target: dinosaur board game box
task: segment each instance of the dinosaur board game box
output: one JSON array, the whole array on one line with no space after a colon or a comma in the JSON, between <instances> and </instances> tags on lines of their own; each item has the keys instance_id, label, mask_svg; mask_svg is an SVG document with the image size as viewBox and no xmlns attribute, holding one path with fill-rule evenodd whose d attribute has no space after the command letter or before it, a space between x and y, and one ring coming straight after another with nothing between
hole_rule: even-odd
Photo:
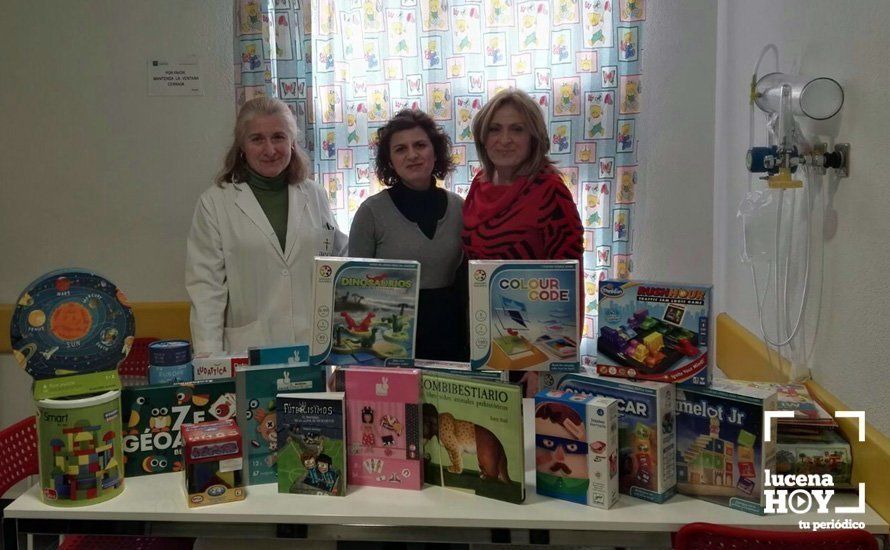
<instances>
[{"instance_id":1,"label":"dinosaur board game box","mask_svg":"<svg viewBox=\"0 0 890 550\"><path fill-rule=\"evenodd\" d=\"M327 257L316 257L314 276L314 318L310 357L311 364L413 366L417 307L419 288L420 264L415 261L382 260Z\"/></svg>"},{"instance_id":2,"label":"dinosaur board game box","mask_svg":"<svg viewBox=\"0 0 890 550\"><path fill-rule=\"evenodd\" d=\"M129 477L182 470L184 465L181 454L182 440L180 431L183 424L234 418L236 413L235 380L231 378L213 381L189 382L175 384L126 387L122 390L122 410L125 423L123 440L125 467L125 475Z\"/></svg>"},{"instance_id":3,"label":"dinosaur board game box","mask_svg":"<svg viewBox=\"0 0 890 550\"><path fill-rule=\"evenodd\" d=\"M518 386L507 383L472 379L467 377L429 372L424 372L422 377L423 395L423 436L424 476L427 483L514 503L522 503L525 497L525 473L521 390Z\"/></svg>"},{"instance_id":4,"label":"dinosaur board game box","mask_svg":"<svg viewBox=\"0 0 890 550\"><path fill-rule=\"evenodd\" d=\"M504 371L521 370L534 370L576 372L580 368L578 343L580 335L578 289L578 262L573 260L523 261L473 260L469 262L470 281L469 287L471 338L471 366L475 369L487 368Z\"/></svg>"},{"instance_id":5,"label":"dinosaur board game box","mask_svg":"<svg viewBox=\"0 0 890 550\"><path fill-rule=\"evenodd\" d=\"M772 385L722 379L716 380L710 388L686 387L677 389L677 478L678 492L751 513L763 514L764 498L764 470L775 472L775 434L770 442L764 441L764 411L777 410L776 388ZM771 433L776 434L775 420L771 420Z\"/></svg>"},{"instance_id":6,"label":"dinosaur board game box","mask_svg":"<svg viewBox=\"0 0 890 550\"><path fill-rule=\"evenodd\" d=\"M674 409L674 385L647 381L635 381L578 374L540 373L541 389L553 389L589 395L609 397L618 400L619 458L619 491L624 494L661 504L676 493Z\"/></svg>"},{"instance_id":7,"label":"dinosaur board game box","mask_svg":"<svg viewBox=\"0 0 890 550\"><path fill-rule=\"evenodd\" d=\"M278 454L278 493L345 496L347 481L345 407L344 393L340 392L312 392L308 393L281 393L276 397L277 425L277 440L280 444Z\"/></svg>"},{"instance_id":8,"label":"dinosaur board game box","mask_svg":"<svg viewBox=\"0 0 890 550\"><path fill-rule=\"evenodd\" d=\"M710 325L711 287L680 284L635 281L606 280L599 282L597 356L597 373L604 376L612 376L700 386L708 386L711 380Z\"/></svg>"},{"instance_id":9,"label":"dinosaur board game box","mask_svg":"<svg viewBox=\"0 0 890 550\"><path fill-rule=\"evenodd\" d=\"M420 490L423 485L423 466L421 452L421 374L418 369L349 367L344 372L347 406L348 480L351 485L364 485L381 487Z\"/></svg>"},{"instance_id":10,"label":"dinosaur board game box","mask_svg":"<svg viewBox=\"0 0 890 550\"><path fill-rule=\"evenodd\" d=\"M277 418L276 395L283 392L320 392L325 390L323 366L301 366L290 364L238 366L236 370L236 391L238 403L238 422L242 432L247 484L252 485L276 482L277 436L276 424Z\"/></svg>"},{"instance_id":11,"label":"dinosaur board game box","mask_svg":"<svg viewBox=\"0 0 890 550\"><path fill-rule=\"evenodd\" d=\"M557 390L545 390L535 396L535 421L536 490L540 494L606 509L610 508L618 499L618 401L612 398L600 397Z\"/></svg>"}]
</instances>

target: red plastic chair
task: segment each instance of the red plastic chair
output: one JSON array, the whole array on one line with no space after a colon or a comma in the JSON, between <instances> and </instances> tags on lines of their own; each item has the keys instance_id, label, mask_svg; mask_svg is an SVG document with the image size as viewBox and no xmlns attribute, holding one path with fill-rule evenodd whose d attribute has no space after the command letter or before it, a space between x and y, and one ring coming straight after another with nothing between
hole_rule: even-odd
<instances>
[{"instance_id":1,"label":"red plastic chair","mask_svg":"<svg viewBox=\"0 0 890 550\"><path fill-rule=\"evenodd\" d=\"M11 487L30 476L38 473L39 466L37 448L36 416L30 416L0 431L0 459L0 496L4 495Z\"/></svg>"},{"instance_id":2,"label":"red plastic chair","mask_svg":"<svg viewBox=\"0 0 890 550\"><path fill-rule=\"evenodd\" d=\"M30 416L0 431L0 475L0 496L4 495L10 488L26 478L39 473L38 442L36 426L36 417ZM58 548L62 550L84 550L89 549L106 550L117 550L123 548L130 550L185 550L193 547L194 538L166 538L129 536L66 535Z\"/></svg>"},{"instance_id":3,"label":"red plastic chair","mask_svg":"<svg viewBox=\"0 0 890 550\"><path fill-rule=\"evenodd\" d=\"M682 527L674 539L674 550L732 549L745 550L864 550L878 550L878 545L874 536L864 530L837 530L812 532L808 531L792 532L749 529L705 523L692 523Z\"/></svg>"},{"instance_id":4,"label":"red plastic chair","mask_svg":"<svg viewBox=\"0 0 890 550\"><path fill-rule=\"evenodd\" d=\"M147 377L149 362L148 345L159 339L152 337L144 337L142 338L135 338L127 357L122 361L118 367L119 375L130 377Z\"/></svg>"}]
</instances>

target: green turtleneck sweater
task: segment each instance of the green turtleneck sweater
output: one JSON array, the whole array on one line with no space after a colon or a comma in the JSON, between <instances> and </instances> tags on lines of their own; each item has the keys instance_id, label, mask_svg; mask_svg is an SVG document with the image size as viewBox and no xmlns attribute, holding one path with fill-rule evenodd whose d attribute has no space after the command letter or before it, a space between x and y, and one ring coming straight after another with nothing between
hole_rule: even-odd
<instances>
[{"instance_id":1,"label":"green turtleneck sweater","mask_svg":"<svg viewBox=\"0 0 890 550\"><path fill-rule=\"evenodd\" d=\"M279 241L282 251L285 251L288 213L288 184L286 180L287 175L286 171L275 177L270 178L261 176L248 168L248 184L253 193L267 217Z\"/></svg>"}]
</instances>

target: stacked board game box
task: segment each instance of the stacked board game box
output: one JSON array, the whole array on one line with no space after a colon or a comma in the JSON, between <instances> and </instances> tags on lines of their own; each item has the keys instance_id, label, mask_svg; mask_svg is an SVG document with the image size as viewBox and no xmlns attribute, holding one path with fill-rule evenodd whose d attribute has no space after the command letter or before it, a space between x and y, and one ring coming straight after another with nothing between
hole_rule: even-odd
<instances>
[{"instance_id":1,"label":"stacked board game box","mask_svg":"<svg viewBox=\"0 0 890 550\"><path fill-rule=\"evenodd\" d=\"M777 399L775 385L720 379L707 388L689 386L677 389L677 478L678 492L751 513L763 514L764 500L764 474L766 470L774 472L776 455L775 434L769 442L764 440L765 430L770 429L772 434L776 433L775 420L771 421L772 426L764 425L764 411L777 411Z\"/></svg>"},{"instance_id":2,"label":"stacked board game box","mask_svg":"<svg viewBox=\"0 0 890 550\"><path fill-rule=\"evenodd\" d=\"M600 282L598 302L597 373L601 375L700 386L708 386L712 376L709 338L711 287L680 284L637 281L605 280Z\"/></svg>"}]
</instances>

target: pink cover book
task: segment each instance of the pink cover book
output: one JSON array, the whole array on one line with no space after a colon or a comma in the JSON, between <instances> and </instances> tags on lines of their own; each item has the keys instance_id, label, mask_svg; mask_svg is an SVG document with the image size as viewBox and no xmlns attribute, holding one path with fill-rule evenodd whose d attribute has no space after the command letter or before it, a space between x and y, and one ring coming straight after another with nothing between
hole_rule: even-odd
<instances>
[{"instance_id":1,"label":"pink cover book","mask_svg":"<svg viewBox=\"0 0 890 550\"><path fill-rule=\"evenodd\" d=\"M397 368L371 368L351 367L345 370L345 381L347 414L348 484L419 490L423 485L423 468L420 437L421 375L419 369Z\"/></svg>"}]
</instances>

